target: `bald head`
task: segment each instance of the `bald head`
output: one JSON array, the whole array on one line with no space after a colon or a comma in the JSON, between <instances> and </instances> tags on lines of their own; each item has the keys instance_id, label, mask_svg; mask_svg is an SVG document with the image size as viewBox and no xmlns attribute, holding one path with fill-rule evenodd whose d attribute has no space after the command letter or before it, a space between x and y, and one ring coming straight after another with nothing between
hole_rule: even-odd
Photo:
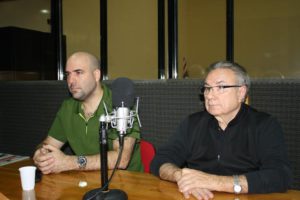
<instances>
[{"instance_id":1,"label":"bald head","mask_svg":"<svg viewBox=\"0 0 300 200\"><path fill-rule=\"evenodd\" d=\"M98 69L100 70L100 65L97 58L93 55L89 53L85 52L74 52L69 58L67 62L67 66L68 64L69 63L77 60L81 60L81 62L84 62L89 67L91 71Z\"/></svg>"},{"instance_id":2,"label":"bald head","mask_svg":"<svg viewBox=\"0 0 300 200\"><path fill-rule=\"evenodd\" d=\"M84 101L100 91L101 91L101 82L100 84L101 75L99 63L96 57L89 53L85 52L76 52L70 56L66 64L65 74L69 89L75 99L82 100Z\"/></svg>"}]
</instances>

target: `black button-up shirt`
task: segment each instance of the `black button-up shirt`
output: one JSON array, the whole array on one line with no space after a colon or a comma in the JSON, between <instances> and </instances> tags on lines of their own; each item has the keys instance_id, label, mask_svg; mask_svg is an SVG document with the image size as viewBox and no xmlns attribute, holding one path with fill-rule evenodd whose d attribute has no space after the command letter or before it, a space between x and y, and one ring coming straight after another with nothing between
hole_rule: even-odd
<instances>
[{"instance_id":1,"label":"black button-up shirt","mask_svg":"<svg viewBox=\"0 0 300 200\"><path fill-rule=\"evenodd\" d=\"M172 136L167 144L158 150L156 155L151 165L151 172L158 175L160 166L165 163L172 163L180 167L186 167L217 175L225 175L244 174L248 182L248 189L249 193L257 193L280 192L287 190L291 183L292 179L291 170L288 160L281 127L276 119L265 113L257 111L247 105L243 104L237 115L228 125L224 131L220 128L216 119L206 111L196 113L189 116L180 124L176 133Z\"/></svg>"}]
</instances>

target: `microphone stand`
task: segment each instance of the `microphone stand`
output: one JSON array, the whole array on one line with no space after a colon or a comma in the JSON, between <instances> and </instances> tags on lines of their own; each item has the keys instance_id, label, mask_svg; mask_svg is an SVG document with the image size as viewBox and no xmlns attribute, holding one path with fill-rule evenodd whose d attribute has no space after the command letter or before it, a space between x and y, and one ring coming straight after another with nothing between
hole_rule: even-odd
<instances>
[{"instance_id":1,"label":"microphone stand","mask_svg":"<svg viewBox=\"0 0 300 200\"><path fill-rule=\"evenodd\" d=\"M107 136L106 119L104 115L101 115L100 119L99 138L100 146L101 174L101 182L102 186L101 188L97 188L89 191L84 195L83 200L126 200L128 199L127 195L124 191L117 189L108 189L109 182L108 181L108 175L107 158L108 144L107 140Z\"/></svg>"}]
</instances>

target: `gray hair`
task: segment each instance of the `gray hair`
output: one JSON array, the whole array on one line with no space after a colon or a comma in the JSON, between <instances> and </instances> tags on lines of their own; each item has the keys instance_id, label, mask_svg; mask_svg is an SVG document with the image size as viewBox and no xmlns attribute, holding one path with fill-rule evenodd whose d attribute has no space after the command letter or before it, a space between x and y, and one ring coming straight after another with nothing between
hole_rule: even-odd
<instances>
[{"instance_id":1,"label":"gray hair","mask_svg":"<svg viewBox=\"0 0 300 200\"><path fill-rule=\"evenodd\" d=\"M241 85L245 85L247 88L247 92L249 91L250 87L251 84L249 75L247 73L246 69L240 65L236 63L228 61L218 61L218 62L211 64L207 69L206 75L205 79L210 72L217 69L228 69L232 70L235 74L237 78L238 83L237 84Z\"/></svg>"}]
</instances>

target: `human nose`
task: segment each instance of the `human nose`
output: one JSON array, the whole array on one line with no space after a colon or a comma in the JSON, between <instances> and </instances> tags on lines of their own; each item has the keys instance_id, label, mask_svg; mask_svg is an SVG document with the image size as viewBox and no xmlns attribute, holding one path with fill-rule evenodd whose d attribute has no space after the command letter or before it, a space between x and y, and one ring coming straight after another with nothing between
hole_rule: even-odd
<instances>
[{"instance_id":1,"label":"human nose","mask_svg":"<svg viewBox=\"0 0 300 200\"><path fill-rule=\"evenodd\" d=\"M71 74L70 73L67 77L67 81L69 85L72 85L75 81L75 77Z\"/></svg>"},{"instance_id":2,"label":"human nose","mask_svg":"<svg viewBox=\"0 0 300 200\"><path fill-rule=\"evenodd\" d=\"M210 88L209 90L205 91L205 95L203 96L207 99L210 99L216 95L214 95L215 93L215 88Z\"/></svg>"}]
</instances>

